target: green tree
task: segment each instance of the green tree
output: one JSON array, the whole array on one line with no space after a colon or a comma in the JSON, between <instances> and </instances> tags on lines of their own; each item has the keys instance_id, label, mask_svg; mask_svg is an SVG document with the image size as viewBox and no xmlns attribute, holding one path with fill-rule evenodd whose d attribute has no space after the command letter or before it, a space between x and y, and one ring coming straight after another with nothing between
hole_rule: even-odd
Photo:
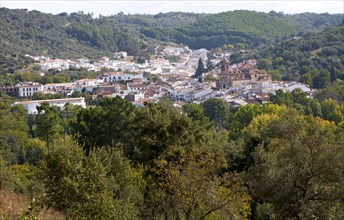
<instances>
[{"instance_id":1,"label":"green tree","mask_svg":"<svg viewBox=\"0 0 344 220\"><path fill-rule=\"evenodd\" d=\"M131 128L133 121L136 107L128 101L118 96L114 98L105 98L101 99L98 106L94 108L80 110L75 121L72 122L73 129L72 131L76 136L79 142L84 148L86 156L88 155L93 148L98 148L106 146L114 146L122 148L127 151L126 146L131 144L130 140L133 135Z\"/></svg>"},{"instance_id":2,"label":"green tree","mask_svg":"<svg viewBox=\"0 0 344 220\"><path fill-rule=\"evenodd\" d=\"M182 108L184 113L189 117L195 121L199 121L200 123L205 124L209 123L209 119L204 115L204 110L202 106L197 104L188 103L184 105L183 106Z\"/></svg>"},{"instance_id":3,"label":"green tree","mask_svg":"<svg viewBox=\"0 0 344 220\"><path fill-rule=\"evenodd\" d=\"M330 75L330 79L331 83L335 82L337 79L337 77L334 65L333 64L333 60L331 60L331 64Z\"/></svg>"},{"instance_id":4,"label":"green tree","mask_svg":"<svg viewBox=\"0 0 344 220\"><path fill-rule=\"evenodd\" d=\"M100 120L102 130L98 131L98 134L103 136L104 140L104 145L114 146L117 145L122 145L129 144L128 142L133 132L131 126L132 126L136 108L131 102L118 96L114 98L104 98L100 100L99 105L101 112L101 122Z\"/></svg>"},{"instance_id":5,"label":"green tree","mask_svg":"<svg viewBox=\"0 0 344 220\"><path fill-rule=\"evenodd\" d=\"M226 166L224 158L220 155L213 152L208 149L192 148L188 150L176 147L178 148L171 148L155 161L153 166L150 172L155 181L149 185L148 189L147 208L147 218L180 219L221 219L230 216L234 218L247 218L250 213L250 198L247 191L238 176L226 174L218 175L218 172Z\"/></svg>"},{"instance_id":6,"label":"green tree","mask_svg":"<svg viewBox=\"0 0 344 220\"><path fill-rule=\"evenodd\" d=\"M76 121L72 122L72 133L76 138L78 142L83 148L85 155L89 155L91 151L99 146L103 146L104 140L100 136L102 129L100 126L101 122L101 112L100 108L91 108L83 109L78 112Z\"/></svg>"},{"instance_id":7,"label":"green tree","mask_svg":"<svg viewBox=\"0 0 344 220\"><path fill-rule=\"evenodd\" d=\"M11 163L25 163L22 153L23 147L28 140L28 127L26 122L27 114L25 110L22 106L15 106L11 107L9 103L11 103L6 101L6 97L0 97L4 99L0 101L0 155L7 161Z\"/></svg>"},{"instance_id":8,"label":"green tree","mask_svg":"<svg viewBox=\"0 0 344 220\"><path fill-rule=\"evenodd\" d=\"M35 92L33 95L32 99L35 100L43 100L47 99L46 95L42 92Z\"/></svg>"},{"instance_id":9,"label":"green tree","mask_svg":"<svg viewBox=\"0 0 344 220\"><path fill-rule=\"evenodd\" d=\"M344 81L340 80L337 80L333 85L327 88L319 90L315 93L315 98L321 102L327 99L332 99L336 101L338 103L343 103L344 101Z\"/></svg>"},{"instance_id":10,"label":"green tree","mask_svg":"<svg viewBox=\"0 0 344 220\"><path fill-rule=\"evenodd\" d=\"M330 85L330 73L327 71L322 71L318 74L320 75L315 76L313 82L313 87L315 88L322 89L320 88L325 88Z\"/></svg>"},{"instance_id":11,"label":"green tree","mask_svg":"<svg viewBox=\"0 0 344 220\"><path fill-rule=\"evenodd\" d=\"M293 218L297 219L330 218L336 219L343 215L343 206L342 199L344 195L343 172L344 164L342 160L343 154L344 134L342 129L337 127L333 123L317 118L300 116L296 114L284 114L278 118L271 118L265 123L256 123L249 132L252 134L257 134L263 139L256 149L254 154L255 166L251 168L249 172L250 186L254 193L260 201L271 203L277 218Z\"/></svg>"},{"instance_id":12,"label":"green tree","mask_svg":"<svg viewBox=\"0 0 344 220\"><path fill-rule=\"evenodd\" d=\"M69 97L74 98L82 97L82 93L78 90L75 90L71 95L71 96Z\"/></svg>"},{"instance_id":13,"label":"green tree","mask_svg":"<svg viewBox=\"0 0 344 220\"><path fill-rule=\"evenodd\" d=\"M173 105L174 104L173 100L166 95L163 95L159 100L158 104L163 108L174 108Z\"/></svg>"},{"instance_id":14,"label":"green tree","mask_svg":"<svg viewBox=\"0 0 344 220\"><path fill-rule=\"evenodd\" d=\"M206 75L205 79L204 77L204 82L215 82L216 80L216 78L211 75Z\"/></svg>"},{"instance_id":15,"label":"green tree","mask_svg":"<svg viewBox=\"0 0 344 220\"><path fill-rule=\"evenodd\" d=\"M34 165L34 166L38 165L40 161L42 161L45 157L47 153L47 150L45 142L40 140L36 138L31 138L23 145L22 150L23 157L26 164Z\"/></svg>"},{"instance_id":16,"label":"green tree","mask_svg":"<svg viewBox=\"0 0 344 220\"><path fill-rule=\"evenodd\" d=\"M216 129L222 129L227 127L227 120L229 113L229 109L228 105L224 100L215 98L211 98L202 103L202 106L204 110L204 115L209 118L209 120L213 122Z\"/></svg>"},{"instance_id":17,"label":"green tree","mask_svg":"<svg viewBox=\"0 0 344 220\"><path fill-rule=\"evenodd\" d=\"M343 111L344 113L344 109L343 105L340 105L333 100L332 99L328 99L321 102L321 107L322 117L327 120L335 122L337 124L343 121L344 121L344 116Z\"/></svg>"},{"instance_id":18,"label":"green tree","mask_svg":"<svg viewBox=\"0 0 344 220\"><path fill-rule=\"evenodd\" d=\"M258 69L262 69L267 70L271 68L272 64L271 60L263 58L262 59L258 59L257 62L257 67Z\"/></svg>"},{"instance_id":19,"label":"green tree","mask_svg":"<svg viewBox=\"0 0 344 220\"><path fill-rule=\"evenodd\" d=\"M62 111L60 111L60 113L61 123L65 134L70 135L72 134L72 123L76 121L77 115L78 112L81 108L70 103L66 103Z\"/></svg>"},{"instance_id":20,"label":"green tree","mask_svg":"<svg viewBox=\"0 0 344 220\"><path fill-rule=\"evenodd\" d=\"M41 177L44 181L46 192L45 205L65 212L69 218L86 219L96 218L99 219L136 219L142 199L142 192L139 184L142 180L140 172L135 171L119 151L104 149L100 151L94 151L88 156L84 155L81 148L67 136L63 139L56 140L52 145L51 153L47 157L44 163L40 166L41 172Z\"/></svg>"},{"instance_id":21,"label":"green tree","mask_svg":"<svg viewBox=\"0 0 344 220\"><path fill-rule=\"evenodd\" d=\"M59 110L54 107L55 106L50 106L47 102L43 102L40 106L37 107L38 113L39 113L36 118L36 126L37 136L46 142L49 151L50 149L50 143L54 137L62 131L61 122L60 117L59 119L58 112Z\"/></svg>"},{"instance_id":22,"label":"green tree","mask_svg":"<svg viewBox=\"0 0 344 220\"><path fill-rule=\"evenodd\" d=\"M134 131L132 139L134 144L132 146L129 154L132 159L147 164L151 163L152 160L155 159L171 146L178 146L188 148L193 145L200 146L206 145L210 148L215 148L222 149L225 139L220 135L215 134L208 126L192 120L192 119L181 113L179 109L172 108L153 103L146 103L144 108L141 109L137 114L134 121L133 128Z\"/></svg>"},{"instance_id":23,"label":"green tree","mask_svg":"<svg viewBox=\"0 0 344 220\"><path fill-rule=\"evenodd\" d=\"M291 106L292 104L292 98L290 93L286 93L282 91L284 90L277 90L275 94L274 95L270 95L270 101L275 104L282 105Z\"/></svg>"},{"instance_id":24,"label":"green tree","mask_svg":"<svg viewBox=\"0 0 344 220\"><path fill-rule=\"evenodd\" d=\"M206 70L204 66L203 62L201 58L199 58L198 63L196 70L196 71L193 77L199 79L197 78L201 77L204 72L206 72Z\"/></svg>"},{"instance_id":25,"label":"green tree","mask_svg":"<svg viewBox=\"0 0 344 220\"><path fill-rule=\"evenodd\" d=\"M240 137L242 131L246 126L250 124L253 118L258 115L265 114L277 114L277 115L282 113L286 110L285 107L277 106L279 105L269 103L269 104L260 105L256 104L252 104L240 107L232 114L230 115L228 125L229 123L230 136L232 139L236 139Z\"/></svg>"}]
</instances>

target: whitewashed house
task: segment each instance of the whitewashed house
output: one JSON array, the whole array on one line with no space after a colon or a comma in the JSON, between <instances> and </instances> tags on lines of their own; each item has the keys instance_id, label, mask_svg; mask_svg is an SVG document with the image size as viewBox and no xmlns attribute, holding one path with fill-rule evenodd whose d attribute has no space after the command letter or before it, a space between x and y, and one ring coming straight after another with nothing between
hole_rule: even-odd
<instances>
[{"instance_id":1,"label":"whitewashed house","mask_svg":"<svg viewBox=\"0 0 344 220\"><path fill-rule=\"evenodd\" d=\"M121 72L106 72L101 76L99 76L99 79L101 79L105 82L109 82L126 81L130 81L134 79L140 79L144 80L146 78L143 75L143 73L136 74L134 75Z\"/></svg>"},{"instance_id":2,"label":"whitewashed house","mask_svg":"<svg viewBox=\"0 0 344 220\"><path fill-rule=\"evenodd\" d=\"M28 82L30 83L20 83L15 86L16 87L18 88L18 96L22 98L26 97L27 98L32 97L34 93L39 92L43 92L44 89L42 85L38 83L32 82Z\"/></svg>"},{"instance_id":3,"label":"whitewashed house","mask_svg":"<svg viewBox=\"0 0 344 220\"><path fill-rule=\"evenodd\" d=\"M127 87L129 92L132 92L143 91L147 90L147 85L145 84L134 84L136 83L129 84L128 82Z\"/></svg>"},{"instance_id":4,"label":"whitewashed house","mask_svg":"<svg viewBox=\"0 0 344 220\"><path fill-rule=\"evenodd\" d=\"M44 102L50 103L48 104L51 106L56 106L62 109L64 108L65 104L69 103L76 106L81 106L82 108L86 108L86 104L83 97L79 97L81 98L70 98L58 99L40 100L26 101L20 102L16 102L12 105L21 105L27 110L28 114L38 114L37 107L38 106L39 106Z\"/></svg>"}]
</instances>

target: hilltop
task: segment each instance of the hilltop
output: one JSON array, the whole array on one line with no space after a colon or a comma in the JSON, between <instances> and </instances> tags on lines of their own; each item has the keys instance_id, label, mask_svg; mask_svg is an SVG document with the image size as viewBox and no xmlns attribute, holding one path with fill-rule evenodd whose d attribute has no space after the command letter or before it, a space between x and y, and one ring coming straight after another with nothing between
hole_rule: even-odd
<instances>
[{"instance_id":1,"label":"hilltop","mask_svg":"<svg viewBox=\"0 0 344 220\"><path fill-rule=\"evenodd\" d=\"M305 34L305 31L321 31L326 27L340 24L343 18L343 14L319 14L309 13L289 15L273 12L267 13L241 10L215 14L204 14L173 12L154 15L126 15L122 13L111 16L102 16L94 19L91 14L86 14L82 12L68 14L62 13L55 15L22 9L13 9L1 8L1 47L4 54L23 54L27 53L35 55L41 54L59 57L72 58L86 56L90 58L109 54L115 51L124 50L134 55L153 52L153 44L167 42L182 43L194 49L203 48L209 49L227 44L234 44L243 43L250 47L261 44L271 43L277 40Z\"/></svg>"}]
</instances>

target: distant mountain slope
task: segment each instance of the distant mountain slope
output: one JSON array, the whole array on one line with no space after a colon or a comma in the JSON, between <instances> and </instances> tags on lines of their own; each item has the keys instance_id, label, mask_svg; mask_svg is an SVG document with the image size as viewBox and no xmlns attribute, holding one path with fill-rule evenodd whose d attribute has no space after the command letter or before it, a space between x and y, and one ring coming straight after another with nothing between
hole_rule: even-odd
<instances>
[{"instance_id":1,"label":"distant mountain slope","mask_svg":"<svg viewBox=\"0 0 344 220\"><path fill-rule=\"evenodd\" d=\"M58 15L47 14L36 11L18 10L13 10L2 8L0 9L1 17L1 40L0 45L4 54L21 54L26 53L34 55L47 55L59 57L81 57L85 56L90 57L98 57L117 50L129 50L135 47L134 50L137 50L138 46L130 42L130 46L126 46L133 37L138 42L138 36L133 36L127 31L122 31L119 26L111 26L108 24L100 24L99 20L93 19L91 15L80 13L73 13L69 15L65 12ZM115 39L123 45L111 45L109 42Z\"/></svg>"},{"instance_id":2,"label":"distant mountain slope","mask_svg":"<svg viewBox=\"0 0 344 220\"><path fill-rule=\"evenodd\" d=\"M140 14L126 15L122 13L115 14L117 15L108 16L108 19L119 23L125 25L129 25L139 27L165 28L172 28L170 29L181 27L194 22L208 15L203 13L196 13L174 12L170 12L166 13L161 13L154 15L144 14Z\"/></svg>"},{"instance_id":3,"label":"distant mountain slope","mask_svg":"<svg viewBox=\"0 0 344 220\"><path fill-rule=\"evenodd\" d=\"M344 19L343 14L334 14L324 13L320 14L314 13L300 13L302 14L284 15L284 16L290 24L297 27L299 31L299 35L302 36L308 32L317 32L321 31L327 27L340 25ZM282 16L283 18L283 14L271 12L269 13L276 16Z\"/></svg>"},{"instance_id":4,"label":"distant mountain slope","mask_svg":"<svg viewBox=\"0 0 344 220\"><path fill-rule=\"evenodd\" d=\"M152 53L154 49L154 44L164 42L182 43L194 48L204 47L209 49L227 44L245 43L248 47L260 44L269 43L300 34L305 30L317 31L328 25L336 25L341 22L343 15L313 14L286 15L274 12L266 13L251 11L237 11L214 14L207 14L185 13L180 12L160 13L156 15L126 15L121 13L111 16L102 16L92 19L92 15L81 12L68 14L62 13L55 15L22 9L14 9L0 8L0 20L1 24L0 43L2 57L12 54L20 54L45 55L68 58L86 57L93 58L105 55L111 55L113 51L125 50L132 54Z\"/></svg>"},{"instance_id":5,"label":"distant mountain slope","mask_svg":"<svg viewBox=\"0 0 344 220\"><path fill-rule=\"evenodd\" d=\"M193 23L188 25L184 28L180 29L182 33L195 39L192 43L195 47L201 46L197 41L198 38L203 38L208 40L209 44L208 48L219 46L222 45L214 45L222 39L224 44L226 42L231 44L238 43L246 43L250 45L266 42L289 37L295 35L297 32L297 28L291 25L285 20L281 18L272 16L268 14L260 12L244 11L234 11L232 12L228 12L210 15Z\"/></svg>"},{"instance_id":6,"label":"distant mountain slope","mask_svg":"<svg viewBox=\"0 0 344 220\"><path fill-rule=\"evenodd\" d=\"M302 35L309 31L321 31L326 27L340 24L343 19L343 15L339 14L335 15L307 13L291 15L287 15L280 13L273 12L267 13L243 10L234 11L215 14L210 14L199 17L196 21L174 29L168 28L163 28L148 26L141 28L141 32L146 36L165 41L171 41L185 44L193 48L199 48L204 47L209 49L221 46L227 44L246 43L249 47L261 44L272 43L280 39L290 38L292 36Z\"/></svg>"},{"instance_id":7,"label":"distant mountain slope","mask_svg":"<svg viewBox=\"0 0 344 220\"><path fill-rule=\"evenodd\" d=\"M276 45L268 47L256 53L256 59L261 59L262 63L261 67L268 70L272 73L282 76L286 80L299 80L308 84L316 88L323 88L327 86L338 78L344 80L344 25L329 27L319 33L307 33L303 38L290 40L281 42Z\"/></svg>"}]
</instances>

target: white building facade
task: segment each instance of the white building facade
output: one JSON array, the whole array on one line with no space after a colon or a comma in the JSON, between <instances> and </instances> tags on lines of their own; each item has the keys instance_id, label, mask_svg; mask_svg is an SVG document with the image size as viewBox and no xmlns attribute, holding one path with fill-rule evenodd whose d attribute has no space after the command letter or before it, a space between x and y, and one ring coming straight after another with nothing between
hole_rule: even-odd
<instances>
[{"instance_id":1,"label":"white building facade","mask_svg":"<svg viewBox=\"0 0 344 220\"><path fill-rule=\"evenodd\" d=\"M124 81L129 81L133 79L145 79L145 76L144 78L143 73L137 74L136 75L128 74L121 72L105 72L102 76L98 77L101 79L105 82L109 82Z\"/></svg>"},{"instance_id":2,"label":"white building facade","mask_svg":"<svg viewBox=\"0 0 344 220\"><path fill-rule=\"evenodd\" d=\"M18 86L18 96L22 98L25 97L32 97L34 93L39 92L43 92L44 88L43 89L43 85L36 83L27 83L29 84L24 84L16 85L17 88Z\"/></svg>"},{"instance_id":3,"label":"white building facade","mask_svg":"<svg viewBox=\"0 0 344 220\"><path fill-rule=\"evenodd\" d=\"M28 114L38 114L37 107L38 106L45 102L49 103L50 106L56 106L62 109L64 109L65 104L69 103L76 106L81 106L82 108L86 108L86 104L84 98L82 97L78 97L80 98L72 98L56 99L42 100L26 101L20 102L16 102L12 105L21 105L27 110Z\"/></svg>"}]
</instances>

